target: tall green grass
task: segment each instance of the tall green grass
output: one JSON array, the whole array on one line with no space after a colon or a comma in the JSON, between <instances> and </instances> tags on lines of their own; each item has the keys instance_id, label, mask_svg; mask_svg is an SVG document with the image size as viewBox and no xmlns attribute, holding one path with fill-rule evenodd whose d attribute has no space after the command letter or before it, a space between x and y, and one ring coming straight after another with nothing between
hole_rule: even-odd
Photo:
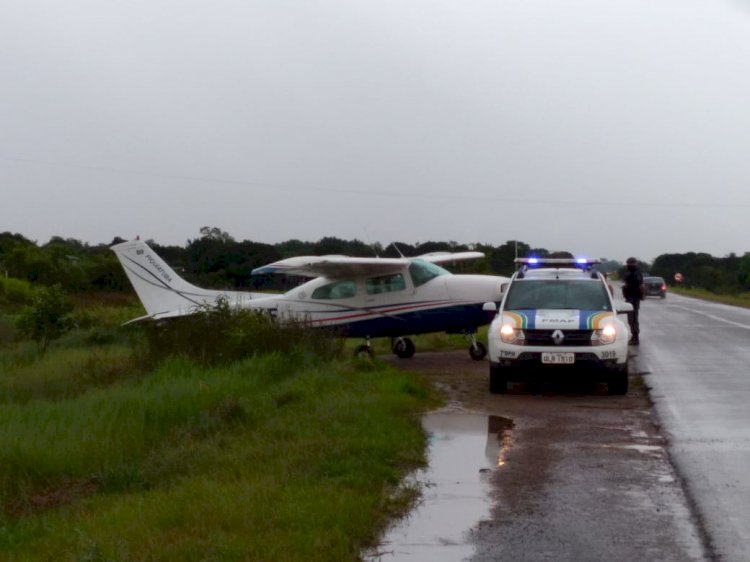
<instances>
[{"instance_id":1,"label":"tall green grass","mask_svg":"<svg viewBox=\"0 0 750 562\"><path fill-rule=\"evenodd\" d=\"M354 560L365 546L371 545L392 514L402 511L417 492L399 485L403 474L424 462L425 441L418 414L435 403L425 382L371 359L341 359L341 340L302 325L279 327L264 315L221 308L176 323L118 328L123 311L93 305L76 310L76 329L51 345L46 355L39 355L32 342L16 342L0 348L0 560L168 560Z\"/></svg>"},{"instance_id":2,"label":"tall green grass","mask_svg":"<svg viewBox=\"0 0 750 562\"><path fill-rule=\"evenodd\" d=\"M320 329L313 329L304 321L279 323L266 313L253 310L232 308L225 300L220 300L215 304L203 307L197 314L176 318L164 323L147 323L143 325L147 341L147 360L154 363L168 356L183 355L204 364L224 364L257 354L276 352L289 353L302 351L311 356L326 358L334 358L342 352L342 341L331 332Z\"/></svg>"},{"instance_id":3,"label":"tall green grass","mask_svg":"<svg viewBox=\"0 0 750 562\"><path fill-rule=\"evenodd\" d=\"M147 377L124 380L65 398L8 401L0 407L0 496L4 499L0 519L0 560L353 560L363 546L373 541L391 511L404 497L396 492L401 475L423 461L424 439L416 414L430 403L429 390L417 379L374 362L332 362L315 359L302 352L261 356L207 369L185 358L169 359Z\"/></svg>"},{"instance_id":4,"label":"tall green grass","mask_svg":"<svg viewBox=\"0 0 750 562\"><path fill-rule=\"evenodd\" d=\"M34 344L27 343L18 345L0 355L0 404L13 402L24 403L33 400L57 400L75 396L92 388L106 386L127 378L136 377L142 375L142 369L129 346L122 344L69 348L57 347L40 357Z\"/></svg>"}]
</instances>

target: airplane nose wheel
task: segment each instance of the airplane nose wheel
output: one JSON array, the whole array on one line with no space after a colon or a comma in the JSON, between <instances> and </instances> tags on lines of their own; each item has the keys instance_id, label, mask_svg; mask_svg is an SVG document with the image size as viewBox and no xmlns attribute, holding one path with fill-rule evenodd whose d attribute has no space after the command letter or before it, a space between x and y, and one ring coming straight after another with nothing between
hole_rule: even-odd
<instances>
[{"instance_id":1,"label":"airplane nose wheel","mask_svg":"<svg viewBox=\"0 0 750 562\"><path fill-rule=\"evenodd\" d=\"M487 354L486 346L482 343L477 341L475 335L471 334L470 336L471 344L469 348L469 352L470 356L473 360L478 361L484 359Z\"/></svg>"},{"instance_id":2,"label":"airplane nose wheel","mask_svg":"<svg viewBox=\"0 0 750 562\"><path fill-rule=\"evenodd\" d=\"M394 354L400 358L404 359L406 358L410 358L414 355L415 351L415 347L413 341L409 338L398 337L392 339L392 349Z\"/></svg>"}]
</instances>

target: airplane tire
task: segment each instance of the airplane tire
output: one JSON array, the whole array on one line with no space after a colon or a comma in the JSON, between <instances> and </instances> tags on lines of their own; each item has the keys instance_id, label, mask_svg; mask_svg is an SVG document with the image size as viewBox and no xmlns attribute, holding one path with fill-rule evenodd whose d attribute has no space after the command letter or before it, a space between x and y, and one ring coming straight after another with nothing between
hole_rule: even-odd
<instances>
[{"instance_id":1,"label":"airplane tire","mask_svg":"<svg viewBox=\"0 0 750 562\"><path fill-rule=\"evenodd\" d=\"M487 349L485 345L480 342L476 342L475 346L473 345L469 347L469 353L472 359L476 361L479 361L485 358L487 354Z\"/></svg>"},{"instance_id":2,"label":"airplane tire","mask_svg":"<svg viewBox=\"0 0 750 562\"><path fill-rule=\"evenodd\" d=\"M400 342L395 345L393 349L394 353L400 358L405 359L411 358L415 353L415 346L413 342L410 338L402 338Z\"/></svg>"}]
</instances>

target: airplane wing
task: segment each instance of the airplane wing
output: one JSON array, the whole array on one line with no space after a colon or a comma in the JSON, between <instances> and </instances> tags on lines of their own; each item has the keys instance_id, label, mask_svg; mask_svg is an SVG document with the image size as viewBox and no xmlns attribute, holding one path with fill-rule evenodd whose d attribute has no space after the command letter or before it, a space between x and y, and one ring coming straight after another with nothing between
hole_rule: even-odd
<instances>
[{"instance_id":1,"label":"airplane wing","mask_svg":"<svg viewBox=\"0 0 750 562\"><path fill-rule=\"evenodd\" d=\"M467 251L465 252L434 252L418 256L418 259L434 263L448 263L458 261L484 258L485 256L482 252L472 251Z\"/></svg>"},{"instance_id":2,"label":"airplane wing","mask_svg":"<svg viewBox=\"0 0 750 562\"><path fill-rule=\"evenodd\" d=\"M342 256L299 256L278 261L252 270L252 275L277 273L281 273L309 277L323 276L332 278L365 275L372 275L385 274L398 271L411 261L406 258L365 258Z\"/></svg>"},{"instance_id":3,"label":"airplane wing","mask_svg":"<svg viewBox=\"0 0 750 562\"><path fill-rule=\"evenodd\" d=\"M278 273L282 273L307 277L314 277L323 276L331 278L388 274L399 270L415 259L419 259L434 263L446 263L463 260L483 258L484 254L480 252L435 252L411 258L350 257L337 255L323 256L303 256L288 258L254 269L251 275Z\"/></svg>"}]
</instances>

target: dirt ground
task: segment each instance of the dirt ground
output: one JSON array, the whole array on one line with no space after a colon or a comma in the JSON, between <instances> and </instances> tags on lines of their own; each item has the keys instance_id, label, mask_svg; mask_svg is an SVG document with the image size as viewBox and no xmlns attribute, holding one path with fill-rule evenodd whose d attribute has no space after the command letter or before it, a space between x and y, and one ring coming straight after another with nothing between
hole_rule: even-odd
<instances>
[{"instance_id":1,"label":"dirt ground","mask_svg":"<svg viewBox=\"0 0 750 562\"><path fill-rule=\"evenodd\" d=\"M517 385L506 395L489 394L487 361L472 361L465 351L438 353L417 353L411 360L387 359L396 366L421 374L446 393L448 411L486 414L506 421L495 429L501 458L490 476L492 494L492 516L472 531L476 552L472 560L658 560L664 561L709 560L703 533L670 461L665 442L651 408L648 392L639 376L637 355L631 358L630 390L626 396L608 396L605 384L556 380L554 375L538 385Z\"/></svg>"}]
</instances>

